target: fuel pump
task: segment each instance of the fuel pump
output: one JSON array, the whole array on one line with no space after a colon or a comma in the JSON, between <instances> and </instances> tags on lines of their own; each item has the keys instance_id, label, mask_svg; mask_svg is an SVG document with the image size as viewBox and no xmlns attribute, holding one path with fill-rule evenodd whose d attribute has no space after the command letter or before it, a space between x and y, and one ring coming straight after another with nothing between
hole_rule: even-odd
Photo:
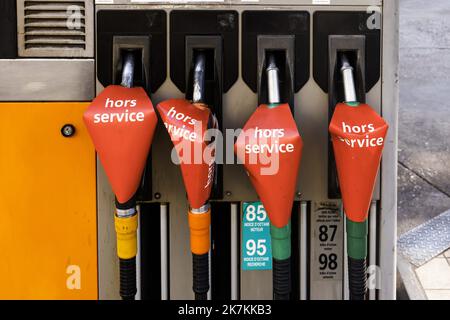
<instances>
[{"instance_id":1,"label":"fuel pump","mask_svg":"<svg viewBox=\"0 0 450 320\"><path fill-rule=\"evenodd\" d=\"M384 120L367 104L362 104L357 101L353 71L346 52L340 52L340 68L346 102L337 104L329 127L335 156L339 182L341 190L344 209L346 216L347 246L350 300L364 300L367 292L367 281L366 270L368 223L368 213L381 158L388 126Z\"/></svg>"},{"instance_id":2,"label":"fuel pump","mask_svg":"<svg viewBox=\"0 0 450 320\"><path fill-rule=\"evenodd\" d=\"M235 146L235 152L249 174L250 179L268 214L271 222L271 232L273 263L273 296L275 300L288 300L291 289L291 229L290 220L297 178L302 152L303 143L294 120L289 104L281 102L279 84L279 71L274 54L266 51L266 69L268 100L268 104L261 104L247 122L237 140Z\"/></svg>"},{"instance_id":3,"label":"fuel pump","mask_svg":"<svg viewBox=\"0 0 450 320\"><path fill-rule=\"evenodd\" d=\"M120 295L125 300L134 300L137 291L136 280L136 265L138 214L135 197L146 163L157 121L157 117L152 104L144 89L140 87L133 87L135 61L134 51L123 51L123 57L122 78L121 85L111 85L106 88L97 96L84 114L84 120L97 152L116 197L115 227L117 239L117 252L120 264Z\"/></svg>"},{"instance_id":4,"label":"fuel pump","mask_svg":"<svg viewBox=\"0 0 450 320\"><path fill-rule=\"evenodd\" d=\"M202 49L197 49L194 55L193 78L193 88L192 101L185 99L170 99L159 104L157 108L174 145L179 160L184 183L187 193L189 205L188 219L190 230L190 241L193 263L193 289L196 300L206 300L209 289L209 259L211 212L209 199L214 181L215 169L215 143L208 141L205 137L208 129L218 129L217 119L205 101L205 87L206 57Z\"/></svg>"}]
</instances>

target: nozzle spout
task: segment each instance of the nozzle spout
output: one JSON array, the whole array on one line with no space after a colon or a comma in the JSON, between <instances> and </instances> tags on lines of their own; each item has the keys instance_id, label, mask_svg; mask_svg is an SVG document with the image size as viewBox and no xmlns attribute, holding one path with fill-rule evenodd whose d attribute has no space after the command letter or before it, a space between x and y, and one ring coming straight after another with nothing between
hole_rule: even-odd
<instances>
[{"instance_id":1,"label":"nozzle spout","mask_svg":"<svg viewBox=\"0 0 450 320\"><path fill-rule=\"evenodd\" d=\"M279 79L279 70L276 64L275 58L273 54L269 54L267 58L267 65L266 72L267 76L268 94L268 100L269 104L275 104L280 103Z\"/></svg>"},{"instance_id":2,"label":"nozzle spout","mask_svg":"<svg viewBox=\"0 0 450 320\"><path fill-rule=\"evenodd\" d=\"M345 102L349 103L350 102L357 102L356 92L355 87L353 71L354 70L350 63L346 54L342 54L341 59L341 72L343 80L344 88L344 92Z\"/></svg>"},{"instance_id":3,"label":"nozzle spout","mask_svg":"<svg viewBox=\"0 0 450 320\"><path fill-rule=\"evenodd\" d=\"M205 52L199 51L195 58L193 78L193 103L205 103L205 75L206 61Z\"/></svg>"},{"instance_id":4,"label":"nozzle spout","mask_svg":"<svg viewBox=\"0 0 450 320\"><path fill-rule=\"evenodd\" d=\"M135 60L134 55L131 51L127 51L129 52L126 52L123 59L123 64L122 75L121 86L129 88L133 87L134 83Z\"/></svg>"}]
</instances>

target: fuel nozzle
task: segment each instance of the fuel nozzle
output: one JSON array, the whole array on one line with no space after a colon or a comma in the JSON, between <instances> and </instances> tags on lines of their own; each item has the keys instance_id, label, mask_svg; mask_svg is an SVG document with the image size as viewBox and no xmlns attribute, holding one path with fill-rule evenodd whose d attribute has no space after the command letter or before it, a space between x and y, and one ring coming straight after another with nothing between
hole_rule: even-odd
<instances>
[{"instance_id":1,"label":"fuel nozzle","mask_svg":"<svg viewBox=\"0 0 450 320\"><path fill-rule=\"evenodd\" d=\"M300 165L303 143L289 104L281 101L285 98L280 96L280 70L278 64L280 60L278 55L270 51L266 51L265 64L261 71L267 80L263 85L261 93L267 90L267 103L259 105L246 123L235 144L235 153L244 166L257 193L270 219L270 226L273 272L273 300L290 300L291 284L291 216L297 182L297 178ZM267 170L267 159L277 162L276 170ZM289 145L289 150L283 148Z\"/></svg>"},{"instance_id":2,"label":"fuel nozzle","mask_svg":"<svg viewBox=\"0 0 450 320\"><path fill-rule=\"evenodd\" d=\"M121 85L111 85L107 87L97 96L83 115L84 121L95 146L98 155L116 197L116 208L114 219L117 243L117 254L120 264L120 294L123 300L133 300L137 292L136 269L137 243L138 213L134 196L138 189L145 167L157 122L157 117L154 111L151 101L143 88L134 86L135 68L135 56L134 51L122 51ZM130 102L133 106L132 111L127 107Z\"/></svg>"},{"instance_id":3,"label":"fuel nozzle","mask_svg":"<svg viewBox=\"0 0 450 320\"><path fill-rule=\"evenodd\" d=\"M135 201L133 200L121 205L116 199L116 204L115 227L117 239L117 251L119 259L120 277L120 295L125 300L134 300L137 291L136 278L137 235L138 219ZM126 51L123 58L123 62L121 86L128 88L132 88L134 84L135 62L135 57L132 51Z\"/></svg>"},{"instance_id":4,"label":"fuel nozzle","mask_svg":"<svg viewBox=\"0 0 450 320\"><path fill-rule=\"evenodd\" d=\"M354 69L349 60L348 53L344 52L339 55L339 64L342 77L345 103L338 103L334 109L334 113L330 122L329 131L331 136L346 220L347 255L348 259L349 291L351 300L365 300L367 291L367 271L366 260L367 256L368 212L372 197L385 139L388 127L384 120L367 104L359 104L355 88Z\"/></svg>"},{"instance_id":5,"label":"fuel nozzle","mask_svg":"<svg viewBox=\"0 0 450 320\"><path fill-rule=\"evenodd\" d=\"M210 239L211 211L210 205L207 201L204 205L199 208L190 207L188 215L190 230L190 237L193 262L193 289L196 300L207 300L207 294L209 290L209 261ZM204 51L197 51L195 56L193 78L193 104L202 108L209 108L206 104L206 56ZM208 122L208 129L216 125L215 117L211 113Z\"/></svg>"},{"instance_id":6,"label":"fuel nozzle","mask_svg":"<svg viewBox=\"0 0 450 320\"><path fill-rule=\"evenodd\" d=\"M291 227L290 222L288 224L280 228L271 223L271 229L270 229L272 244L273 268L273 296L275 300L289 300L291 289L291 264L290 266L291 248L290 242L291 238ZM277 65L275 55L272 53L268 53L266 68L267 81L268 103L271 105L277 105L281 103L280 90L279 69Z\"/></svg>"},{"instance_id":7,"label":"fuel nozzle","mask_svg":"<svg viewBox=\"0 0 450 320\"><path fill-rule=\"evenodd\" d=\"M190 77L188 92L192 91L192 97L188 95L187 99L171 99L160 103L157 107L166 127L171 126L179 128L184 134L177 136L174 129L168 132L175 147L183 143L183 148L189 147L194 151L187 154L178 154L182 160L180 166L189 203L188 218L190 230L190 244L193 266L193 289L196 300L206 300L210 286L209 281L209 262L210 240L211 210L209 200L215 176L215 142L206 141L207 129L218 127L218 123L212 112L211 106L207 105L208 100L207 93L206 79L208 66L206 51L198 48L193 54L193 68L190 72ZM198 163L197 156L193 154L198 151L203 162ZM186 120L180 123L178 115L182 115Z\"/></svg>"}]
</instances>

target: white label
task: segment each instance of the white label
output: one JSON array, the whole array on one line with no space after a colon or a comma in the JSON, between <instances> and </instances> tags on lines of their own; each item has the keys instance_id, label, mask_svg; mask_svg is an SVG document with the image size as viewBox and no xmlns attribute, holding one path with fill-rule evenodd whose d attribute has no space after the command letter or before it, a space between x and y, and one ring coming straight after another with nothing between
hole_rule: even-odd
<instances>
[{"instance_id":1,"label":"white label","mask_svg":"<svg viewBox=\"0 0 450 320\"><path fill-rule=\"evenodd\" d=\"M341 299L342 293L343 267L343 218L341 214L340 201L319 201L312 204L311 221L311 254L310 258L311 282L311 299Z\"/></svg>"},{"instance_id":2,"label":"white label","mask_svg":"<svg viewBox=\"0 0 450 320\"><path fill-rule=\"evenodd\" d=\"M114 0L95 0L95 4L114 4Z\"/></svg>"},{"instance_id":3,"label":"white label","mask_svg":"<svg viewBox=\"0 0 450 320\"><path fill-rule=\"evenodd\" d=\"M330 5L331 1L332 0L312 0L312 4L315 5Z\"/></svg>"},{"instance_id":4,"label":"white label","mask_svg":"<svg viewBox=\"0 0 450 320\"><path fill-rule=\"evenodd\" d=\"M342 280L343 275L342 270L343 231L342 218L340 215L340 206L333 202L317 202L313 212L314 225L312 230L314 241L314 259L317 267L313 275L316 280Z\"/></svg>"}]
</instances>

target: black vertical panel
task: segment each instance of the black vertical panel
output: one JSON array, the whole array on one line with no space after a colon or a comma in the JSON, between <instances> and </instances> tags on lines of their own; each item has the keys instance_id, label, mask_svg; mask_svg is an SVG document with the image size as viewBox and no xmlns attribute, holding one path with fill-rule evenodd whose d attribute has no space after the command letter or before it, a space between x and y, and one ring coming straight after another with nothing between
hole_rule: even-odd
<instances>
[{"instance_id":1,"label":"black vertical panel","mask_svg":"<svg viewBox=\"0 0 450 320\"><path fill-rule=\"evenodd\" d=\"M372 87L379 81L381 72L381 29L368 29L367 22L373 14L362 11L358 12L328 11L319 11L314 13L313 30L313 48L314 52L313 71L314 79L325 92L328 92L328 87L329 65L328 61L329 35L363 35L366 37L365 50L365 72L366 92L369 92Z\"/></svg>"},{"instance_id":2,"label":"black vertical panel","mask_svg":"<svg viewBox=\"0 0 450 320\"><path fill-rule=\"evenodd\" d=\"M165 12L161 10L102 10L97 13L97 79L105 86L112 84L113 74L113 64L112 60L113 52L113 36L148 36L151 38L150 42L150 64L149 68L150 88L147 88L149 93L155 93L166 79L166 50L166 21L167 17Z\"/></svg>"},{"instance_id":3,"label":"black vertical panel","mask_svg":"<svg viewBox=\"0 0 450 320\"><path fill-rule=\"evenodd\" d=\"M170 65L171 63L170 75L173 82L181 92L185 92L186 88L186 36L206 36L211 35L222 37L223 63L223 92L227 92L237 80L238 76L238 66L239 62L238 57L239 20L237 11L225 10L175 10L170 13Z\"/></svg>"},{"instance_id":4,"label":"black vertical panel","mask_svg":"<svg viewBox=\"0 0 450 320\"><path fill-rule=\"evenodd\" d=\"M161 257L160 224L160 204L156 203L152 203L150 204L141 204L140 219L140 248L141 270L141 300L161 300Z\"/></svg>"},{"instance_id":5,"label":"black vertical panel","mask_svg":"<svg viewBox=\"0 0 450 320\"><path fill-rule=\"evenodd\" d=\"M294 86L294 93L299 91L305 85L309 78L310 44L310 16L308 12L304 11L292 11L265 10L263 11L245 11L242 15L242 77L246 84L251 88L253 92L257 92L257 85L258 73L257 66L258 62L257 43L258 36L264 35L281 36L291 35L295 37L295 64L293 72L294 76L293 82Z\"/></svg>"},{"instance_id":6,"label":"black vertical panel","mask_svg":"<svg viewBox=\"0 0 450 320\"><path fill-rule=\"evenodd\" d=\"M300 264L299 245L299 226L300 218L299 220L300 210L300 202L294 202L291 220L291 291L290 300L300 300L300 275L299 268Z\"/></svg>"},{"instance_id":7,"label":"black vertical panel","mask_svg":"<svg viewBox=\"0 0 450 320\"><path fill-rule=\"evenodd\" d=\"M230 203L216 202L212 204L212 215L211 226L212 243L211 266L211 291L213 300L227 300L231 299L231 226Z\"/></svg>"},{"instance_id":8,"label":"black vertical panel","mask_svg":"<svg viewBox=\"0 0 450 320\"><path fill-rule=\"evenodd\" d=\"M306 236L307 242L306 246L307 250L307 253L306 251L308 261L306 275L307 275L306 284L307 295L306 298L308 301L310 298L310 286L311 280L310 282L311 272L311 264L309 260L310 260L311 245L311 230L310 226L311 226L312 202L308 200L306 215L307 213L306 225L307 223L307 238Z\"/></svg>"},{"instance_id":9,"label":"black vertical panel","mask_svg":"<svg viewBox=\"0 0 450 320\"><path fill-rule=\"evenodd\" d=\"M0 59L17 58L17 21L16 4L16 0L0 0Z\"/></svg>"}]
</instances>

